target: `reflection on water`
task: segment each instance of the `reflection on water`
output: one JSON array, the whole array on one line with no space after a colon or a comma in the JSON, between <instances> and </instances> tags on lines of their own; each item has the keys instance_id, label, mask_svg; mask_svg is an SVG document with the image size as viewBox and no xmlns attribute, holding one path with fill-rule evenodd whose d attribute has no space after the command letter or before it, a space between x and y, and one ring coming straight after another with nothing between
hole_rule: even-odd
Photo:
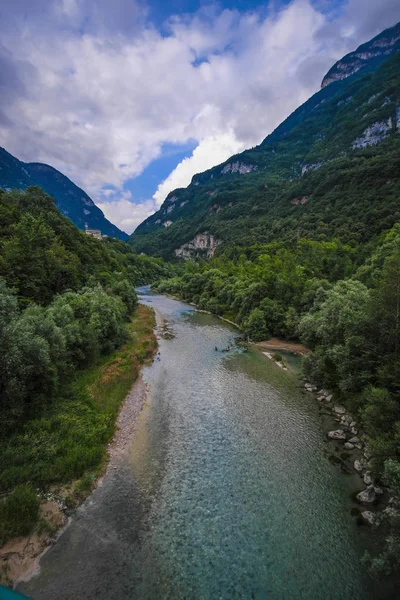
<instances>
[{"instance_id":1,"label":"reflection on water","mask_svg":"<svg viewBox=\"0 0 400 600\"><path fill-rule=\"evenodd\" d=\"M284 372L255 349L245 353L234 345L238 332L210 315L200 314L180 302L156 295L144 296L141 301L150 303L167 320L176 337L160 340L160 359L144 369L144 378L151 392L139 420L136 437L126 462L99 487L52 551L43 560L42 576L25 587L34 598L193 599L348 599L369 598L359 562L361 543L354 522L350 517L348 499L354 480L343 476L326 459L317 408L311 399L301 394L294 372ZM234 346L228 353L214 350Z\"/></svg>"}]
</instances>

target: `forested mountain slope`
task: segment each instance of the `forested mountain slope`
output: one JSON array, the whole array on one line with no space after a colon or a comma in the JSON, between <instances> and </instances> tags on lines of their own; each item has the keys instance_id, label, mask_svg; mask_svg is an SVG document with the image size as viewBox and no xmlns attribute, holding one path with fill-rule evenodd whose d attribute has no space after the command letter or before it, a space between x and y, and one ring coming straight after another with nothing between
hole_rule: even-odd
<instances>
[{"instance_id":1,"label":"forested mountain slope","mask_svg":"<svg viewBox=\"0 0 400 600\"><path fill-rule=\"evenodd\" d=\"M0 188L5 190L18 189L25 189L31 186L38 185L48 194L55 198L57 206L61 213L69 218L82 231L87 223L89 228L100 229L103 234L123 240L128 239L128 235L107 220L102 212L85 192L59 171L48 165L40 163L23 163L0 147Z\"/></svg>"},{"instance_id":2,"label":"forested mountain slope","mask_svg":"<svg viewBox=\"0 0 400 600\"><path fill-rule=\"evenodd\" d=\"M158 212L142 223L131 237L130 242L140 251L163 257L212 256L217 246L239 245L243 246L280 240L291 244L302 236L323 242L337 236L343 243L356 244L365 243L381 232L393 226L400 217L398 202L400 187L400 53L396 52L381 63L373 57L369 65L350 76L328 84L297 110L258 146L233 157L224 163L194 177L189 187L171 192Z\"/></svg>"}]
</instances>

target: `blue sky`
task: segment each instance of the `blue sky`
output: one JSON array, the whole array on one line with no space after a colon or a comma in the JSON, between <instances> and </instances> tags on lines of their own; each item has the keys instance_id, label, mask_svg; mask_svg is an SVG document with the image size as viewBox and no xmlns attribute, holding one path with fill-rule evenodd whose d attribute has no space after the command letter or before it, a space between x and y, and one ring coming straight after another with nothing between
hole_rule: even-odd
<instances>
[{"instance_id":1,"label":"blue sky","mask_svg":"<svg viewBox=\"0 0 400 600\"><path fill-rule=\"evenodd\" d=\"M396 0L276 0L268 2L253 0L206 2L199 0L148 0L3 0L0 4L0 89L2 100L0 107L0 144L23 161L41 161L53 165L86 190L110 220L129 233L144 219L157 209L172 189L188 185L193 175L225 160L234 154L259 143L291 112L317 90L324 75L336 60L400 19L400 3Z\"/></svg>"}]
</instances>

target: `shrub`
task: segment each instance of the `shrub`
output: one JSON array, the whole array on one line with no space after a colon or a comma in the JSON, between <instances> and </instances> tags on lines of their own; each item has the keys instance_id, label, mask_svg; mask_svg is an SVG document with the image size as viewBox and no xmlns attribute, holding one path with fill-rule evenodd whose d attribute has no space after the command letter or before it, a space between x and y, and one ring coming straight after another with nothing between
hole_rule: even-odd
<instances>
[{"instance_id":1,"label":"shrub","mask_svg":"<svg viewBox=\"0 0 400 600\"><path fill-rule=\"evenodd\" d=\"M30 533L37 522L39 514L39 501L35 493L31 487L27 485L18 485L8 497L0 502L0 540L3 544L8 538L16 536L26 535Z\"/></svg>"}]
</instances>

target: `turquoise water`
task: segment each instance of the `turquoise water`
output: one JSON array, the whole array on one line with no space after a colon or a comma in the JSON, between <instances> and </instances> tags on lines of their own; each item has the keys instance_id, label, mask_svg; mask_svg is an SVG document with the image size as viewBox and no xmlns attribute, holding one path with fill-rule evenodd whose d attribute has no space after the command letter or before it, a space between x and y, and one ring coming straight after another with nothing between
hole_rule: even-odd
<instances>
[{"instance_id":1,"label":"turquoise water","mask_svg":"<svg viewBox=\"0 0 400 600\"><path fill-rule=\"evenodd\" d=\"M315 399L301 393L296 375L282 370L258 351L243 352L234 345L238 332L212 316L193 312L193 308L162 296L144 295L142 301L154 307L167 320L176 337L160 340L160 356L143 373L151 394L141 414L130 453L81 508L57 544L42 559L40 576L22 587L34 598L191 599L322 599L345 600L372 597L359 561L363 548L362 534L350 514L350 494L355 490L355 478L344 475L330 464L324 451L325 443ZM232 344L231 352L214 351Z\"/></svg>"}]
</instances>

